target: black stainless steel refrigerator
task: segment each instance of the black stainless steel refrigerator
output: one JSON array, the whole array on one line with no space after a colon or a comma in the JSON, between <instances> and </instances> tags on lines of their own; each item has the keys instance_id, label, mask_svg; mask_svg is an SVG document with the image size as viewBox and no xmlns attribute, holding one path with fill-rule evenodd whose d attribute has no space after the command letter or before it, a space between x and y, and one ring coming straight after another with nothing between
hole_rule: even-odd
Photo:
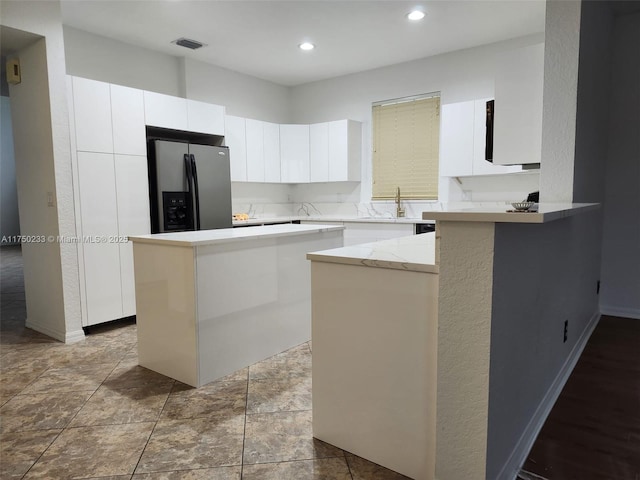
<instances>
[{"instance_id":1,"label":"black stainless steel refrigerator","mask_svg":"<svg viewBox=\"0 0 640 480\"><path fill-rule=\"evenodd\" d=\"M232 227L230 165L229 148L161 140L153 140L149 153L149 184L151 212L151 233L161 233L194 230L205 230Z\"/></svg>"}]
</instances>

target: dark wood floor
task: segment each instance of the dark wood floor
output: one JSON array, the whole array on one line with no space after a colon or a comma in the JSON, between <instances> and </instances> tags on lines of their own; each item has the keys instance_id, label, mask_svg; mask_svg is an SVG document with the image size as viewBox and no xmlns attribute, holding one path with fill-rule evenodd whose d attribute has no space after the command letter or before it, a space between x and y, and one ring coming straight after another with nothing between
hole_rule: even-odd
<instances>
[{"instance_id":1,"label":"dark wood floor","mask_svg":"<svg viewBox=\"0 0 640 480\"><path fill-rule=\"evenodd\" d=\"M542 429L523 468L523 478L541 478L553 480L640 480L640 320L603 316ZM527 471L537 476L526 476Z\"/></svg>"}]
</instances>

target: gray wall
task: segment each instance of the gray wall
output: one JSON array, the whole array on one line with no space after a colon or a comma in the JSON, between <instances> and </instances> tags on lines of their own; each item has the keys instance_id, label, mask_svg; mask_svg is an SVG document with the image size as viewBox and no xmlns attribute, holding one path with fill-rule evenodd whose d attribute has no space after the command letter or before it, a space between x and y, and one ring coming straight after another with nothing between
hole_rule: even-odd
<instances>
[{"instance_id":1,"label":"gray wall","mask_svg":"<svg viewBox=\"0 0 640 480\"><path fill-rule=\"evenodd\" d=\"M612 79L609 148L607 157L604 214L601 308L604 313L640 319L640 13L616 17L614 32L613 75Z\"/></svg>"}]
</instances>

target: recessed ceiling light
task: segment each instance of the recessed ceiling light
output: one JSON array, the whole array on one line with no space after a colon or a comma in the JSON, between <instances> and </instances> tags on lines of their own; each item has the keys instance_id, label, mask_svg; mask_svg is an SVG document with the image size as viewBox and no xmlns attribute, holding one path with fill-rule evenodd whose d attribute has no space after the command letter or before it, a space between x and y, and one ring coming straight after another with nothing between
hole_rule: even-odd
<instances>
[{"instance_id":1,"label":"recessed ceiling light","mask_svg":"<svg viewBox=\"0 0 640 480\"><path fill-rule=\"evenodd\" d=\"M425 13L419 10L415 10L407 14L407 19L415 21L420 20L424 18L425 17Z\"/></svg>"},{"instance_id":2,"label":"recessed ceiling light","mask_svg":"<svg viewBox=\"0 0 640 480\"><path fill-rule=\"evenodd\" d=\"M311 50L315 48L315 45L311 43L307 42L306 42L299 44L299 48L306 51Z\"/></svg>"}]
</instances>

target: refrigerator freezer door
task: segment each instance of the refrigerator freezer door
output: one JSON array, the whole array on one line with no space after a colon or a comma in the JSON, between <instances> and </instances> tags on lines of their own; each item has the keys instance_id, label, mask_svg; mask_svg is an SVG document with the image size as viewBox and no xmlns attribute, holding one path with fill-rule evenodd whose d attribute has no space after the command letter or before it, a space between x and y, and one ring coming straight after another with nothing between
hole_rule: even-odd
<instances>
[{"instance_id":1,"label":"refrigerator freezer door","mask_svg":"<svg viewBox=\"0 0 640 480\"><path fill-rule=\"evenodd\" d=\"M188 152L188 144L184 143L158 140L155 143L155 159L157 203L154 214L158 215L159 232L167 232L193 229L191 217L191 200L188 193L189 187L184 157Z\"/></svg>"},{"instance_id":2,"label":"refrigerator freezer door","mask_svg":"<svg viewBox=\"0 0 640 480\"><path fill-rule=\"evenodd\" d=\"M194 157L198 182L200 229L207 230L221 228L232 228L231 190L229 149L224 147L218 147L190 144L189 151Z\"/></svg>"}]
</instances>

